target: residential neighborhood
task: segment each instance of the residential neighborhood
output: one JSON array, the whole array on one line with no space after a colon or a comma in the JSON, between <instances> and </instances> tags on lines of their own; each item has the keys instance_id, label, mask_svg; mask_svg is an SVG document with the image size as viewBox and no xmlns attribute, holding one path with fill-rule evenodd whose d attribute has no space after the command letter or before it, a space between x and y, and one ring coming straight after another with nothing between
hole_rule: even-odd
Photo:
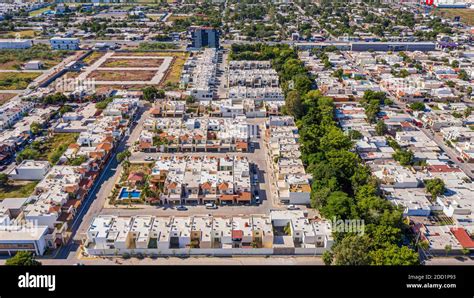
<instances>
[{"instance_id":1,"label":"residential neighborhood","mask_svg":"<svg viewBox=\"0 0 474 298\"><path fill-rule=\"evenodd\" d=\"M191 257L313 257L325 265L426 265L446 257L450 264L472 264L474 247L474 2L430 1L229 1L10 1L0 4L0 255L8 261L25 252L40 262L101 262L113 257L116 263L132 259Z\"/></svg>"}]
</instances>

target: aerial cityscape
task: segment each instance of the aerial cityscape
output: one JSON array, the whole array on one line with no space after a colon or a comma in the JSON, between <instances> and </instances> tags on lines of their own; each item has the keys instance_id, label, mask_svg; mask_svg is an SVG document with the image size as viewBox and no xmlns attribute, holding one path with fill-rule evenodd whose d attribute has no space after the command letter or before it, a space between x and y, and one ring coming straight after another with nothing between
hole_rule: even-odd
<instances>
[{"instance_id":1,"label":"aerial cityscape","mask_svg":"<svg viewBox=\"0 0 474 298\"><path fill-rule=\"evenodd\" d=\"M474 1L440 0L356 0L101 0L83 1L11 0L0 2L0 264L89 265L142 265L165 264L220 265L237 263L246 265L451 265L474 264Z\"/></svg>"}]
</instances>

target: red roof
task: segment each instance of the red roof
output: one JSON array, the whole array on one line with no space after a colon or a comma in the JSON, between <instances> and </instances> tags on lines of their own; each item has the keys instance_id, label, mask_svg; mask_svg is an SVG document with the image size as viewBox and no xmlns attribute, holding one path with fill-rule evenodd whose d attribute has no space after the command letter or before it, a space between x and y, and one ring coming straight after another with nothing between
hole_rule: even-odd
<instances>
[{"instance_id":1,"label":"red roof","mask_svg":"<svg viewBox=\"0 0 474 298\"><path fill-rule=\"evenodd\" d=\"M250 201L251 199L251 193L249 192L243 192L243 194L242 192L238 198L238 200Z\"/></svg>"},{"instance_id":2,"label":"red roof","mask_svg":"<svg viewBox=\"0 0 474 298\"><path fill-rule=\"evenodd\" d=\"M243 231L241 230L233 230L232 233L232 239L242 239L243 237Z\"/></svg>"},{"instance_id":3,"label":"red roof","mask_svg":"<svg viewBox=\"0 0 474 298\"><path fill-rule=\"evenodd\" d=\"M464 228L451 228L451 231L462 246L464 248L468 248L473 249L474 247L474 241L469 235Z\"/></svg>"},{"instance_id":4,"label":"red roof","mask_svg":"<svg viewBox=\"0 0 474 298\"><path fill-rule=\"evenodd\" d=\"M457 168L454 168L448 165L431 165L433 166L428 166L427 168L429 172L461 172L461 169Z\"/></svg>"}]
</instances>

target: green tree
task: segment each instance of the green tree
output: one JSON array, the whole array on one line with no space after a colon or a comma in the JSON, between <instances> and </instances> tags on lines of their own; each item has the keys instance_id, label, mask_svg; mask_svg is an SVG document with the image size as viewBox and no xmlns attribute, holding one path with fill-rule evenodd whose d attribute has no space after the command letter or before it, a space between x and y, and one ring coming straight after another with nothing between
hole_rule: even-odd
<instances>
[{"instance_id":1,"label":"green tree","mask_svg":"<svg viewBox=\"0 0 474 298\"><path fill-rule=\"evenodd\" d=\"M339 128L335 126L331 126L320 140L320 146L321 150L325 151L336 150L349 150L353 146L352 142L349 137L342 132Z\"/></svg>"},{"instance_id":2,"label":"green tree","mask_svg":"<svg viewBox=\"0 0 474 298\"><path fill-rule=\"evenodd\" d=\"M371 265L407 265L405 266L419 265L419 255L414 251L405 246L400 247L396 245L389 245L391 246L381 249L376 250L370 252Z\"/></svg>"},{"instance_id":3,"label":"green tree","mask_svg":"<svg viewBox=\"0 0 474 298\"><path fill-rule=\"evenodd\" d=\"M461 69L458 74L458 78L465 81L469 81L470 79L469 75L467 73L464 69Z\"/></svg>"},{"instance_id":4,"label":"green tree","mask_svg":"<svg viewBox=\"0 0 474 298\"><path fill-rule=\"evenodd\" d=\"M38 160L41 153L36 150L31 148L25 148L24 150L17 154L16 161L18 162L22 162L22 161L27 159Z\"/></svg>"},{"instance_id":5,"label":"green tree","mask_svg":"<svg viewBox=\"0 0 474 298\"><path fill-rule=\"evenodd\" d=\"M63 105L59 110L59 112L62 116L63 115L68 112L70 112L74 109L69 105Z\"/></svg>"},{"instance_id":6,"label":"green tree","mask_svg":"<svg viewBox=\"0 0 474 298\"><path fill-rule=\"evenodd\" d=\"M452 250L452 246L448 244L447 244L444 249L445 249L446 256L450 255L449 254Z\"/></svg>"},{"instance_id":7,"label":"green tree","mask_svg":"<svg viewBox=\"0 0 474 298\"><path fill-rule=\"evenodd\" d=\"M425 187L427 192L430 193L433 198L435 198L440 195L442 195L445 191L445 184L443 180L439 178L433 178L435 179L426 180L425 183Z\"/></svg>"},{"instance_id":8,"label":"green tree","mask_svg":"<svg viewBox=\"0 0 474 298\"><path fill-rule=\"evenodd\" d=\"M322 259L324 263L326 266L330 266L332 264L333 260L333 255L331 251L327 250L322 254Z\"/></svg>"},{"instance_id":9,"label":"green tree","mask_svg":"<svg viewBox=\"0 0 474 298\"><path fill-rule=\"evenodd\" d=\"M352 200L345 192L339 191L331 193L327 199L326 205L321 208L321 214L326 218L347 219L351 217L352 209Z\"/></svg>"},{"instance_id":10,"label":"green tree","mask_svg":"<svg viewBox=\"0 0 474 298\"><path fill-rule=\"evenodd\" d=\"M413 163L414 156L413 151L400 149L401 150L396 150L394 154L393 153L393 158L401 164L399 165L405 166L412 165Z\"/></svg>"},{"instance_id":11,"label":"green tree","mask_svg":"<svg viewBox=\"0 0 474 298\"><path fill-rule=\"evenodd\" d=\"M354 130L353 129L349 131L348 135L351 140L358 140L363 138L363 137L362 133L358 132L360 131Z\"/></svg>"},{"instance_id":12,"label":"green tree","mask_svg":"<svg viewBox=\"0 0 474 298\"><path fill-rule=\"evenodd\" d=\"M30 126L30 132L34 135L38 135L42 127L38 122L32 122Z\"/></svg>"},{"instance_id":13,"label":"green tree","mask_svg":"<svg viewBox=\"0 0 474 298\"><path fill-rule=\"evenodd\" d=\"M425 109L425 104L422 102L415 102L409 105L409 106L412 110L417 111L424 111Z\"/></svg>"},{"instance_id":14,"label":"green tree","mask_svg":"<svg viewBox=\"0 0 474 298\"><path fill-rule=\"evenodd\" d=\"M8 175L4 173L0 173L0 187L3 187L7 185L8 183L8 179L9 181Z\"/></svg>"},{"instance_id":15,"label":"green tree","mask_svg":"<svg viewBox=\"0 0 474 298\"><path fill-rule=\"evenodd\" d=\"M37 261L34 256L31 252L22 251L18 251L14 256L7 260L6 261L5 265L12 266L37 266L41 265L41 262Z\"/></svg>"},{"instance_id":16,"label":"green tree","mask_svg":"<svg viewBox=\"0 0 474 298\"><path fill-rule=\"evenodd\" d=\"M125 160L128 160L131 155L131 152L128 150L124 150L126 151L123 151L119 153L118 153L116 157L118 162L120 163Z\"/></svg>"},{"instance_id":17,"label":"green tree","mask_svg":"<svg viewBox=\"0 0 474 298\"><path fill-rule=\"evenodd\" d=\"M365 235L362 236L351 235L344 238L340 242L336 244L333 250L334 258L334 263L337 265L368 265L372 262L369 253L371 240Z\"/></svg>"},{"instance_id":18,"label":"green tree","mask_svg":"<svg viewBox=\"0 0 474 298\"><path fill-rule=\"evenodd\" d=\"M294 90L289 92L288 91L285 102L285 107L286 113L292 116L296 119L298 119L304 115L304 107L300 96L298 92Z\"/></svg>"},{"instance_id":19,"label":"green tree","mask_svg":"<svg viewBox=\"0 0 474 298\"><path fill-rule=\"evenodd\" d=\"M382 136L386 134L388 131L388 130L387 126L383 120L379 120L376 125L375 130L378 136Z\"/></svg>"}]
</instances>

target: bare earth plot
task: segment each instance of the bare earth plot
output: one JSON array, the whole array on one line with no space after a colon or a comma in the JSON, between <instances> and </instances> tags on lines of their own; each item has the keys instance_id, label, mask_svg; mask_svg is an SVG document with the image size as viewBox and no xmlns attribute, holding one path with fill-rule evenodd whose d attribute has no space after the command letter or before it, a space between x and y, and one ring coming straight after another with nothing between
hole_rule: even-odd
<instances>
[{"instance_id":1,"label":"bare earth plot","mask_svg":"<svg viewBox=\"0 0 474 298\"><path fill-rule=\"evenodd\" d=\"M96 70L91 73L88 78L97 80L95 82L112 81L116 82L121 81L150 81L153 77L156 71L150 70L123 70L119 71L109 70L104 70Z\"/></svg>"},{"instance_id":2,"label":"bare earth plot","mask_svg":"<svg viewBox=\"0 0 474 298\"><path fill-rule=\"evenodd\" d=\"M11 99L17 95L17 93L0 93L0 106L7 102Z\"/></svg>"},{"instance_id":3,"label":"bare earth plot","mask_svg":"<svg viewBox=\"0 0 474 298\"><path fill-rule=\"evenodd\" d=\"M162 53L134 53L119 52L121 53L108 52L102 56L84 70L77 78L81 80L84 79L93 79L96 85L113 85L130 86L159 85L168 73L168 71L174 60L173 56L157 55L152 54L164 54Z\"/></svg>"},{"instance_id":4,"label":"bare earth plot","mask_svg":"<svg viewBox=\"0 0 474 298\"><path fill-rule=\"evenodd\" d=\"M474 26L474 9L437 9L435 12L436 15L441 16L447 18L451 18L451 19L457 16L458 16L462 19L460 21L468 25Z\"/></svg>"},{"instance_id":5,"label":"bare earth plot","mask_svg":"<svg viewBox=\"0 0 474 298\"><path fill-rule=\"evenodd\" d=\"M138 59L114 58L110 58L101 66L104 67L141 67L145 68L150 67L158 67L163 63L163 59Z\"/></svg>"}]
</instances>

